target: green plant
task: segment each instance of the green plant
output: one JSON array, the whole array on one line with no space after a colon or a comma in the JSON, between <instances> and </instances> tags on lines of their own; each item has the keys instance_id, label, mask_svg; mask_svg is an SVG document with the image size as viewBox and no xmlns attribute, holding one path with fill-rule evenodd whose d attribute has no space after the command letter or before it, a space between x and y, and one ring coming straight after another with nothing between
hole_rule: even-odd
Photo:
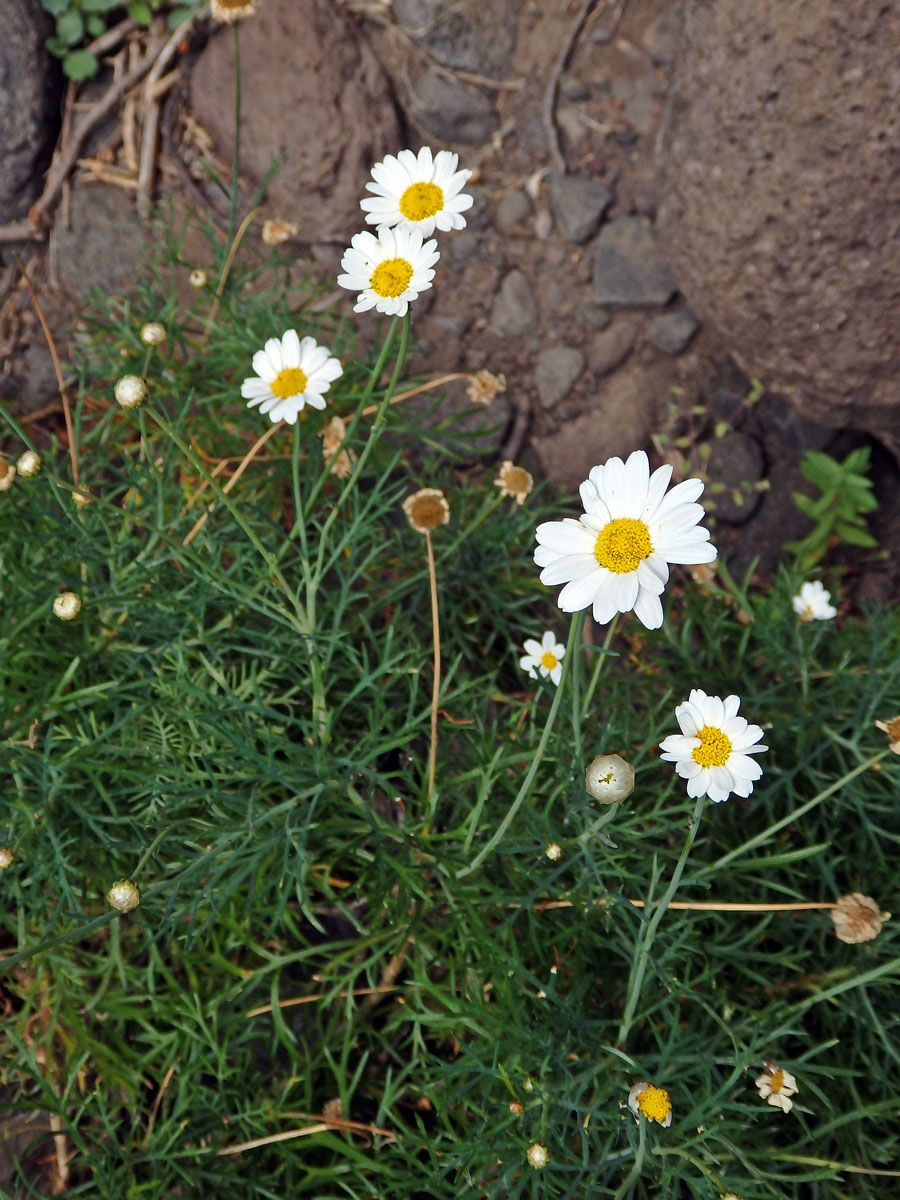
<instances>
[{"instance_id":1,"label":"green plant","mask_svg":"<svg viewBox=\"0 0 900 1200\"><path fill-rule=\"evenodd\" d=\"M139 26L148 27L156 13L166 12L168 28L175 29L206 0L185 0L173 6L168 0L41 0L43 7L55 20L55 33L46 43L50 51L62 60L63 69L68 77L77 81L96 76L100 64L95 55L86 48L86 43L101 36L107 29L109 23L126 15L132 18Z\"/></svg>"},{"instance_id":2,"label":"green plant","mask_svg":"<svg viewBox=\"0 0 900 1200\"><path fill-rule=\"evenodd\" d=\"M822 493L814 499L795 491L792 498L798 508L814 522L814 528L801 539L786 542L784 547L795 555L796 570L803 573L820 561L831 547L843 543L868 548L877 548L877 541L868 533L864 514L876 510L877 503L872 493L872 485L866 474L869 465L870 451L868 447L861 447L850 452L841 464L824 452L806 451L801 464L801 473Z\"/></svg>"}]
</instances>

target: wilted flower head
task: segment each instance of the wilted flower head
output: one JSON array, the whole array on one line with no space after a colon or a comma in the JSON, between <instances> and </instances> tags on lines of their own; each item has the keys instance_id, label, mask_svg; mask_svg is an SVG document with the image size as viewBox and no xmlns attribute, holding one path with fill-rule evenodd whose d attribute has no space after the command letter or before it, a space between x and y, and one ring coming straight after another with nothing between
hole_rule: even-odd
<instances>
[{"instance_id":1,"label":"wilted flower head","mask_svg":"<svg viewBox=\"0 0 900 1200\"><path fill-rule=\"evenodd\" d=\"M210 0L210 6L211 16L217 21L223 23L231 23L254 14L256 7L256 0Z\"/></svg>"},{"instance_id":2,"label":"wilted flower head","mask_svg":"<svg viewBox=\"0 0 900 1200\"><path fill-rule=\"evenodd\" d=\"M40 471L42 464L41 456L35 451L29 449L22 453L16 463L16 468L18 472L22 477L29 478L36 476Z\"/></svg>"},{"instance_id":3,"label":"wilted flower head","mask_svg":"<svg viewBox=\"0 0 900 1200\"><path fill-rule=\"evenodd\" d=\"M785 1112L789 1112L793 1106L790 1097L798 1091L795 1077L770 1060L766 1065L762 1073L755 1081L761 1097L767 1100L770 1105L778 1107Z\"/></svg>"},{"instance_id":4,"label":"wilted flower head","mask_svg":"<svg viewBox=\"0 0 900 1200\"><path fill-rule=\"evenodd\" d=\"M190 272L189 279L190 285L197 290L201 290L207 286L208 282L208 276L206 271L201 268L195 268Z\"/></svg>"},{"instance_id":5,"label":"wilted flower head","mask_svg":"<svg viewBox=\"0 0 900 1200\"><path fill-rule=\"evenodd\" d=\"M16 467L0 456L0 492L8 490L13 484L16 474Z\"/></svg>"},{"instance_id":6,"label":"wilted flower head","mask_svg":"<svg viewBox=\"0 0 900 1200\"><path fill-rule=\"evenodd\" d=\"M900 714L884 722L876 720L875 725L888 736L889 742L889 749L895 753L900 754Z\"/></svg>"},{"instance_id":7,"label":"wilted flower head","mask_svg":"<svg viewBox=\"0 0 900 1200\"><path fill-rule=\"evenodd\" d=\"M14 860L14 855L11 849L7 847L0 847L0 870L8 869L12 864Z\"/></svg>"},{"instance_id":8,"label":"wilted flower head","mask_svg":"<svg viewBox=\"0 0 900 1200\"><path fill-rule=\"evenodd\" d=\"M492 483L501 489L501 497L512 497L520 507L533 489L534 482L533 478L529 472L523 468L517 467L509 460L504 460L502 464L498 475Z\"/></svg>"},{"instance_id":9,"label":"wilted flower head","mask_svg":"<svg viewBox=\"0 0 900 1200\"><path fill-rule=\"evenodd\" d=\"M71 621L77 617L82 607L82 600L76 592L66 591L55 597L52 606L54 615L64 621Z\"/></svg>"},{"instance_id":10,"label":"wilted flower head","mask_svg":"<svg viewBox=\"0 0 900 1200\"><path fill-rule=\"evenodd\" d=\"M146 380L139 376L132 374L128 374L123 376L116 382L114 392L116 400L120 406L126 409L132 409L142 406L149 394L149 389Z\"/></svg>"},{"instance_id":11,"label":"wilted flower head","mask_svg":"<svg viewBox=\"0 0 900 1200\"><path fill-rule=\"evenodd\" d=\"M166 339L166 331L162 324L158 322L148 322L143 325L140 332L141 341L148 346L158 346L163 344Z\"/></svg>"},{"instance_id":12,"label":"wilted flower head","mask_svg":"<svg viewBox=\"0 0 900 1200\"><path fill-rule=\"evenodd\" d=\"M629 1093L628 1104L636 1119L642 1116L649 1120L655 1121L667 1128L671 1124L672 1114L672 1106L669 1094L665 1089L657 1087L645 1081L634 1084Z\"/></svg>"},{"instance_id":13,"label":"wilted flower head","mask_svg":"<svg viewBox=\"0 0 900 1200\"><path fill-rule=\"evenodd\" d=\"M792 604L794 612L805 622L830 619L837 615L837 609L830 604L830 592L825 589L821 581L806 582L801 586L799 594L793 597Z\"/></svg>"},{"instance_id":14,"label":"wilted flower head","mask_svg":"<svg viewBox=\"0 0 900 1200\"><path fill-rule=\"evenodd\" d=\"M299 233L299 227L295 224L286 220L272 217L264 222L262 230L262 240L266 245L273 246L281 244Z\"/></svg>"},{"instance_id":15,"label":"wilted flower head","mask_svg":"<svg viewBox=\"0 0 900 1200\"><path fill-rule=\"evenodd\" d=\"M441 489L424 488L406 498L401 505L413 529L423 534L429 533L432 529L449 522L450 516L449 505Z\"/></svg>"},{"instance_id":16,"label":"wilted flower head","mask_svg":"<svg viewBox=\"0 0 900 1200\"><path fill-rule=\"evenodd\" d=\"M534 1143L527 1148L526 1157L529 1164L536 1169L540 1169L546 1166L549 1161L549 1153L546 1147L540 1143Z\"/></svg>"},{"instance_id":17,"label":"wilted flower head","mask_svg":"<svg viewBox=\"0 0 900 1200\"><path fill-rule=\"evenodd\" d=\"M595 799L606 804L620 803L630 795L634 789L634 767L617 754L596 756L587 767L585 775L585 784L587 792Z\"/></svg>"},{"instance_id":18,"label":"wilted flower head","mask_svg":"<svg viewBox=\"0 0 900 1200\"><path fill-rule=\"evenodd\" d=\"M842 941L849 944L857 944L874 939L881 932L883 924L890 919L891 913L881 912L878 903L872 898L857 892L840 897L835 908L829 911L834 924L836 936Z\"/></svg>"},{"instance_id":19,"label":"wilted flower head","mask_svg":"<svg viewBox=\"0 0 900 1200\"><path fill-rule=\"evenodd\" d=\"M335 415L319 434L323 441L323 453L330 472L340 479L346 478L350 475L355 456L349 449L343 446L346 435L346 427L344 422L339 416Z\"/></svg>"},{"instance_id":20,"label":"wilted flower head","mask_svg":"<svg viewBox=\"0 0 900 1200\"><path fill-rule=\"evenodd\" d=\"M140 890L132 880L120 880L112 884L107 894L108 903L122 913L126 913L137 907L140 902Z\"/></svg>"},{"instance_id":21,"label":"wilted flower head","mask_svg":"<svg viewBox=\"0 0 900 1200\"><path fill-rule=\"evenodd\" d=\"M507 383L505 375L501 373L495 375L486 369L482 369L471 376L467 391L467 397L474 403L489 405L497 395L506 391Z\"/></svg>"},{"instance_id":22,"label":"wilted flower head","mask_svg":"<svg viewBox=\"0 0 900 1200\"><path fill-rule=\"evenodd\" d=\"M667 736L660 745L662 760L675 763L677 775L687 780L687 793L693 799L707 794L713 802L724 802L732 792L746 798L753 792L753 783L761 777L763 768L750 756L766 751L768 747L760 743L763 733L762 727L749 724L745 718L738 715L740 700L735 694L727 697L709 696L701 689L693 689L688 700L676 707L675 714L681 730L680 734Z\"/></svg>"},{"instance_id":23,"label":"wilted flower head","mask_svg":"<svg viewBox=\"0 0 900 1200\"><path fill-rule=\"evenodd\" d=\"M79 508L83 508L91 503L93 498L92 488L86 484L79 483L72 494L72 501L75 506Z\"/></svg>"}]
</instances>

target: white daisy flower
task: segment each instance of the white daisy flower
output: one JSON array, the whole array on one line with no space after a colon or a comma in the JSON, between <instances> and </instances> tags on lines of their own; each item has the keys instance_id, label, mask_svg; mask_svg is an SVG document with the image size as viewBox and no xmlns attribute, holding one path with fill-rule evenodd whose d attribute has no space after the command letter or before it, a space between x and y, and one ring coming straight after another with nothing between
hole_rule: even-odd
<instances>
[{"instance_id":1,"label":"white daisy flower","mask_svg":"<svg viewBox=\"0 0 900 1200\"><path fill-rule=\"evenodd\" d=\"M672 1105L668 1091L645 1081L639 1081L629 1090L628 1105L636 1119L640 1120L641 1116L649 1120L655 1121L664 1127L670 1126L672 1118Z\"/></svg>"},{"instance_id":2,"label":"white daisy flower","mask_svg":"<svg viewBox=\"0 0 900 1200\"><path fill-rule=\"evenodd\" d=\"M761 1098L766 1099L769 1104L780 1108L785 1112L790 1112L793 1103L790 1097L798 1092L798 1088L795 1077L770 1061L765 1067L762 1074L755 1080L755 1084L759 1091Z\"/></svg>"},{"instance_id":3,"label":"white daisy flower","mask_svg":"<svg viewBox=\"0 0 900 1200\"><path fill-rule=\"evenodd\" d=\"M792 598L793 611L805 622L810 622L816 620L827 620L836 616L838 610L830 604L831 594L820 581L805 582L801 587L799 594Z\"/></svg>"},{"instance_id":4,"label":"white daisy flower","mask_svg":"<svg viewBox=\"0 0 900 1200\"><path fill-rule=\"evenodd\" d=\"M429 147L423 147L417 155L408 149L400 151L398 156L388 155L372 168L372 182L366 183L366 189L374 194L360 201L368 223L418 231L424 237L428 237L437 229L443 231L464 228L466 223L462 214L472 206L473 198L461 191L473 172L465 169L457 171L458 155L442 149L434 155Z\"/></svg>"},{"instance_id":5,"label":"white daisy flower","mask_svg":"<svg viewBox=\"0 0 900 1200\"><path fill-rule=\"evenodd\" d=\"M559 686L562 670L562 660L565 654L565 646L557 643L555 636L551 630L543 634L541 643L534 639L526 639L524 643L525 655L520 660L519 666L528 673L531 678L545 678L549 677L555 685Z\"/></svg>"},{"instance_id":6,"label":"white daisy flower","mask_svg":"<svg viewBox=\"0 0 900 1200\"><path fill-rule=\"evenodd\" d=\"M762 776L762 769L751 755L767 751L768 747L758 743L763 734L761 727L749 724L745 718L737 716L741 701L735 694L727 697L709 696L700 689L692 689L689 700L676 707L675 714L682 734L667 736L660 745L662 760L676 763L676 773L687 780L687 792L690 797L697 798L705 794L714 802L724 802L732 792L745 798L751 794L754 782Z\"/></svg>"},{"instance_id":7,"label":"white daisy flower","mask_svg":"<svg viewBox=\"0 0 900 1200\"><path fill-rule=\"evenodd\" d=\"M367 231L354 235L340 262L345 274L339 275L337 281L340 286L359 293L354 312L362 312L374 308L379 312L391 315L405 316L410 303L423 291L429 289L435 272L433 268L440 256L434 239L423 242L423 235L417 231L401 228L393 229L381 224L374 235Z\"/></svg>"},{"instance_id":8,"label":"white daisy flower","mask_svg":"<svg viewBox=\"0 0 900 1200\"><path fill-rule=\"evenodd\" d=\"M273 423L283 420L293 425L306 404L320 410L326 408L323 395L343 371L338 359L330 356L326 348L318 345L312 337L300 338L295 330L287 330L282 337L269 339L264 348L253 355L252 365L257 377L244 379L240 392L250 408L259 405L261 413L269 415Z\"/></svg>"},{"instance_id":9,"label":"white daisy flower","mask_svg":"<svg viewBox=\"0 0 900 1200\"><path fill-rule=\"evenodd\" d=\"M698 526L705 510L695 502L705 486L699 479L687 479L665 494L673 469L667 464L650 474L648 456L642 451L635 451L625 463L617 456L594 468L579 490L585 511L580 518L540 524L536 532L538 544L533 561L542 568L540 579L546 585L566 583L557 600L562 611L571 612L592 606L594 621L607 624L617 612L633 612L648 629L658 628L664 620L660 598L669 576L668 563L692 564L714 561L718 551L709 543L709 531Z\"/></svg>"}]
</instances>

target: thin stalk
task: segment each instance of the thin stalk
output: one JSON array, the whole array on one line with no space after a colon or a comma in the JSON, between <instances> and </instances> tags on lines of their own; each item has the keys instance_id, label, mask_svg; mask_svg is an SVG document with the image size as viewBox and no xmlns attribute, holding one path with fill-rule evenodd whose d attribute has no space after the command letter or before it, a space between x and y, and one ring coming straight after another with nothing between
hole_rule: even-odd
<instances>
[{"instance_id":1,"label":"thin stalk","mask_svg":"<svg viewBox=\"0 0 900 1200\"><path fill-rule=\"evenodd\" d=\"M639 1118L639 1143L634 1162L628 1175L614 1194L614 1200L623 1200L630 1193L640 1177L646 1150L646 1126L647 1122L645 1118Z\"/></svg>"},{"instance_id":2,"label":"thin stalk","mask_svg":"<svg viewBox=\"0 0 900 1200\"><path fill-rule=\"evenodd\" d=\"M140 859L131 876L132 882L136 879L149 859L170 831L170 827L167 826L158 833Z\"/></svg>"},{"instance_id":3,"label":"thin stalk","mask_svg":"<svg viewBox=\"0 0 900 1200\"><path fill-rule=\"evenodd\" d=\"M491 852L502 839L530 791L550 738L567 680L568 671L574 648L579 643L584 617L584 611L572 615L561 679L555 695L537 748L526 776L510 808L490 839L469 865L459 870L456 874L457 879L472 873Z\"/></svg>"},{"instance_id":4,"label":"thin stalk","mask_svg":"<svg viewBox=\"0 0 900 1200\"><path fill-rule=\"evenodd\" d=\"M427 835L433 814L432 801L436 767L438 703L441 673L441 659L438 602L435 563L430 529L425 532L428 561L434 650L433 681L431 711L430 745L426 802L428 816L423 833Z\"/></svg>"},{"instance_id":5,"label":"thin stalk","mask_svg":"<svg viewBox=\"0 0 900 1200\"><path fill-rule=\"evenodd\" d=\"M630 976L625 1010L616 1041L617 1045L624 1046L634 1018L652 945L661 922L677 889L696 836L705 805L705 794L697 798L685 842L668 887L657 905L640 945L640 950Z\"/></svg>"},{"instance_id":6,"label":"thin stalk","mask_svg":"<svg viewBox=\"0 0 900 1200\"><path fill-rule=\"evenodd\" d=\"M236 22L232 25L233 41L234 81L234 116L235 128L234 132L233 165L228 226L227 244L231 243L235 227L238 197L240 160L241 87L241 73L239 39L238 31L240 23Z\"/></svg>"},{"instance_id":7,"label":"thin stalk","mask_svg":"<svg viewBox=\"0 0 900 1200\"><path fill-rule=\"evenodd\" d=\"M601 653L598 653L593 667L590 681L585 696L582 716L586 718L588 710L594 695L604 663L609 656L607 652L616 630L620 614L616 613L609 625L601 649Z\"/></svg>"}]
</instances>

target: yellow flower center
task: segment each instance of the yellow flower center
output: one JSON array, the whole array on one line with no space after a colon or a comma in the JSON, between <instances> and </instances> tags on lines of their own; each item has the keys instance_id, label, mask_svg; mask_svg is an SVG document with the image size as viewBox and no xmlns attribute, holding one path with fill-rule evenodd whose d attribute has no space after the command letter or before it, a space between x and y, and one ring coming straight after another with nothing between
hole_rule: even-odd
<instances>
[{"instance_id":1,"label":"yellow flower center","mask_svg":"<svg viewBox=\"0 0 900 1200\"><path fill-rule=\"evenodd\" d=\"M541 660L542 665L548 670L553 670L557 665L559 661L552 651L544 651Z\"/></svg>"},{"instance_id":2,"label":"yellow flower center","mask_svg":"<svg viewBox=\"0 0 900 1200\"><path fill-rule=\"evenodd\" d=\"M401 197L399 205L402 214L409 222L417 222L434 216L442 209L444 202L443 190L432 182L417 182L406 188Z\"/></svg>"},{"instance_id":3,"label":"yellow flower center","mask_svg":"<svg viewBox=\"0 0 900 1200\"><path fill-rule=\"evenodd\" d=\"M636 570L640 562L649 556L652 550L648 528L642 521L631 518L619 518L608 523L598 535L594 549L594 555L600 565L617 574L624 574Z\"/></svg>"},{"instance_id":4,"label":"yellow flower center","mask_svg":"<svg viewBox=\"0 0 900 1200\"><path fill-rule=\"evenodd\" d=\"M718 727L704 726L697 735L700 739L700 745L692 751L692 757L701 767L724 766L727 762L733 748L728 737Z\"/></svg>"},{"instance_id":5,"label":"yellow flower center","mask_svg":"<svg viewBox=\"0 0 900 1200\"><path fill-rule=\"evenodd\" d=\"M379 295L385 297L396 298L400 296L407 290L413 274L412 265L404 259L400 258L386 260L377 266L371 276L370 283L373 290Z\"/></svg>"},{"instance_id":6,"label":"yellow flower center","mask_svg":"<svg viewBox=\"0 0 900 1200\"><path fill-rule=\"evenodd\" d=\"M306 375L299 367L289 367L280 371L270 385L271 391L280 399L285 399L305 392L308 380Z\"/></svg>"},{"instance_id":7,"label":"yellow flower center","mask_svg":"<svg viewBox=\"0 0 900 1200\"><path fill-rule=\"evenodd\" d=\"M771 1076L771 1086L773 1094L780 1094L784 1081L784 1074L783 1070L779 1068L774 1071Z\"/></svg>"},{"instance_id":8,"label":"yellow flower center","mask_svg":"<svg viewBox=\"0 0 900 1200\"><path fill-rule=\"evenodd\" d=\"M637 1096L638 1106L642 1114L647 1118L662 1123L672 1110L670 1098L668 1092L651 1084Z\"/></svg>"}]
</instances>

